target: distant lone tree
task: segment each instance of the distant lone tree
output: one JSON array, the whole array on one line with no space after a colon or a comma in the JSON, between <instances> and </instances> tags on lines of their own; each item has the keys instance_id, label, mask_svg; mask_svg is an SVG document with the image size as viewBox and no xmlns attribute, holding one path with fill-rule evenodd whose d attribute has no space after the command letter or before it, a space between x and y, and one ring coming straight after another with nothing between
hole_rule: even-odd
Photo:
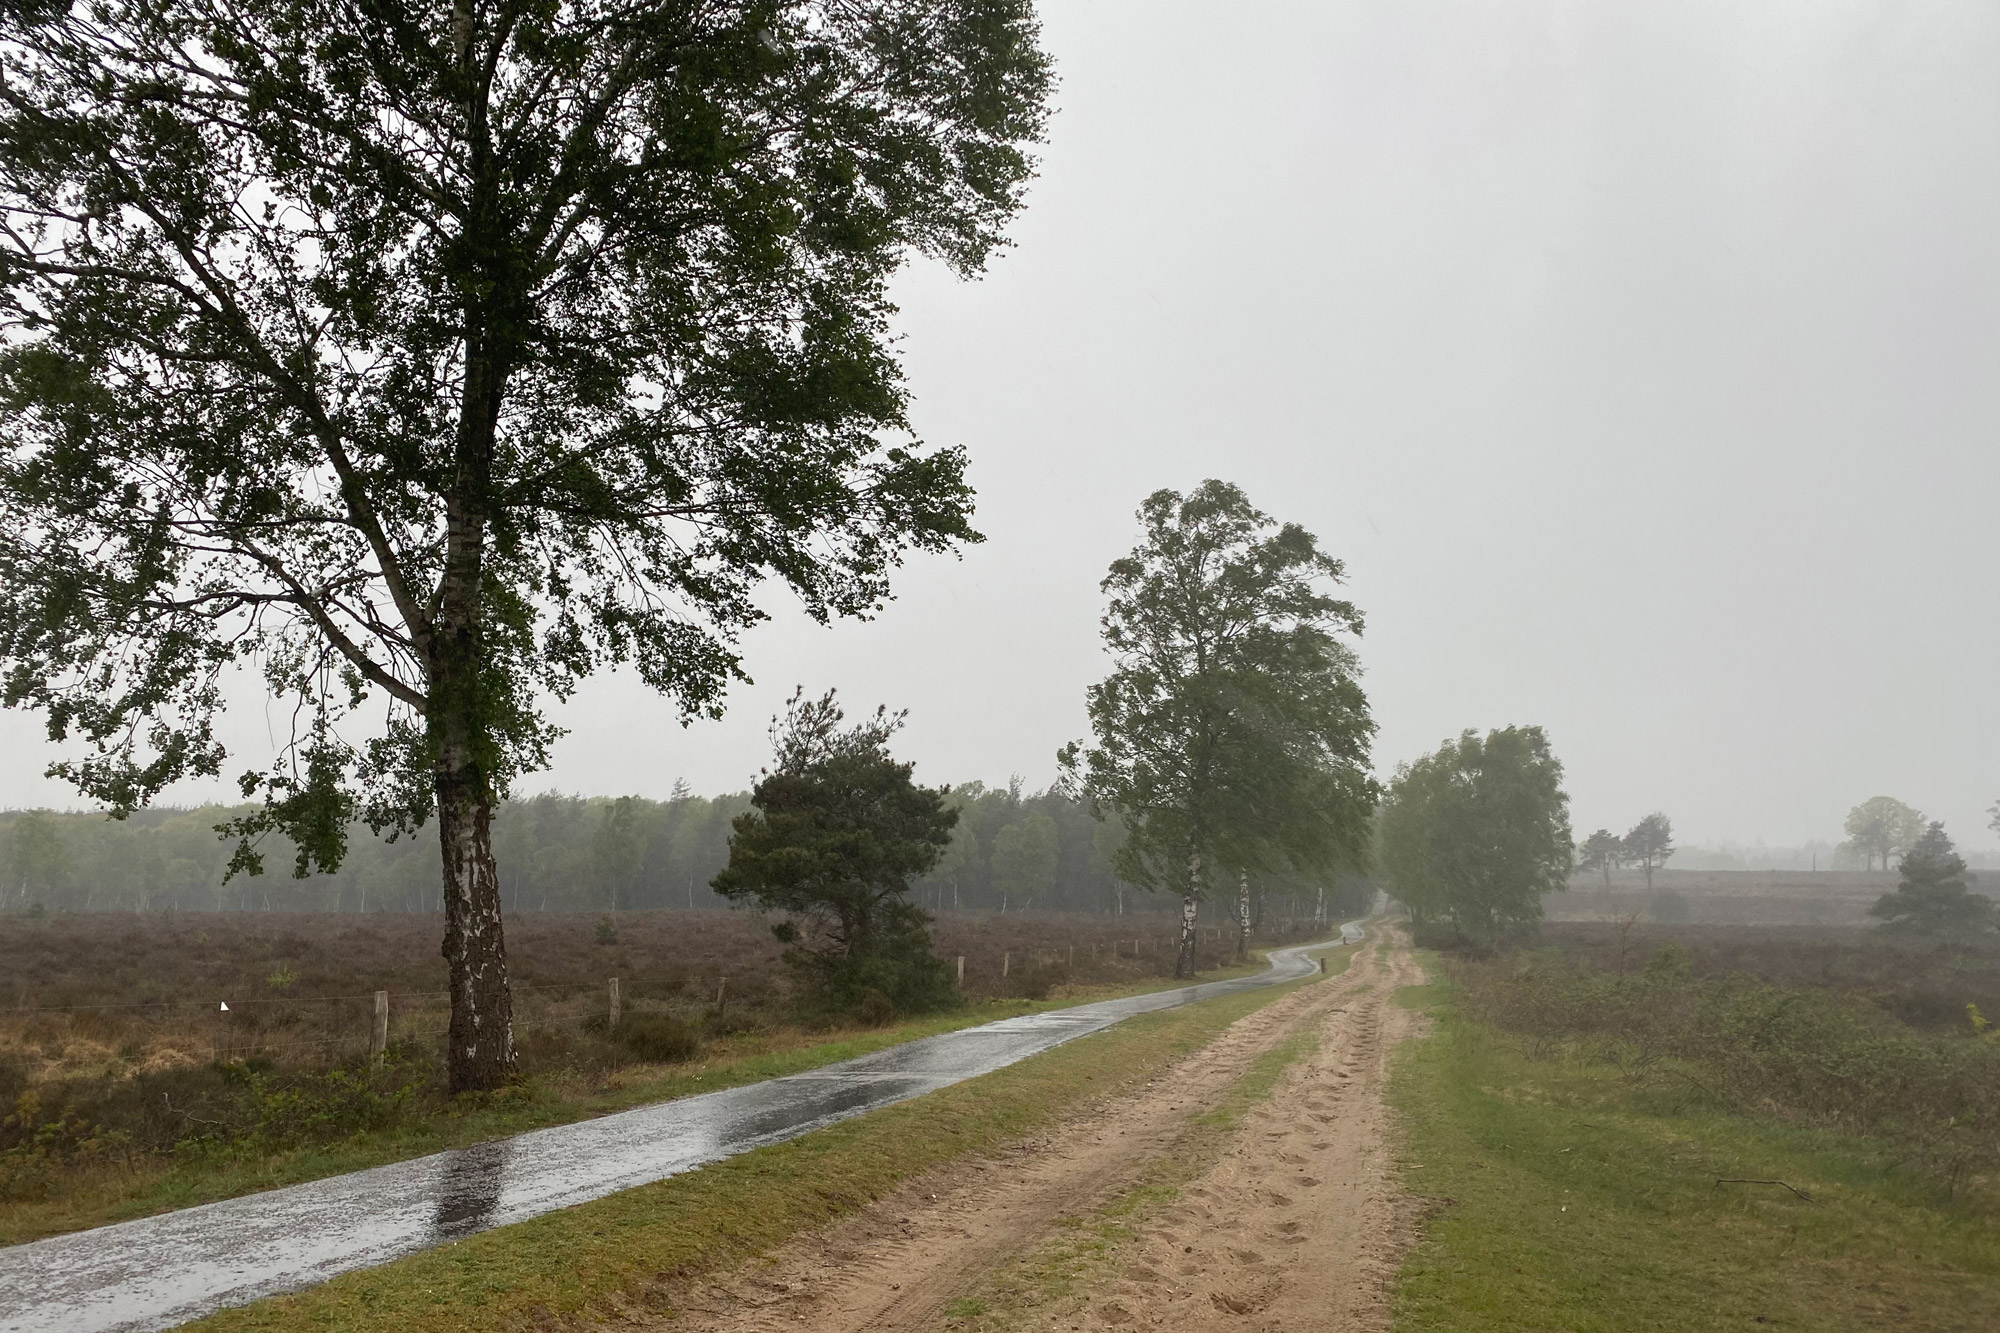
<instances>
[{"instance_id":1,"label":"distant lone tree","mask_svg":"<svg viewBox=\"0 0 2000 1333\"><path fill-rule=\"evenodd\" d=\"M1860 854L1866 870L1889 869L1892 857L1912 849L1926 832L1926 821L1919 811L1892 797L1877 796L1861 803L1850 811L1842 827L1849 837L1844 849L1851 854Z\"/></svg>"},{"instance_id":2,"label":"distant lone tree","mask_svg":"<svg viewBox=\"0 0 2000 1333\"><path fill-rule=\"evenodd\" d=\"M1627 861L1638 864L1644 872L1648 891L1653 887L1653 871L1672 856L1675 850L1671 821L1663 813L1655 812L1641 819L1621 840L1623 853Z\"/></svg>"},{"instance_id":3,"label":"distant lone tree","mask_svg":"<svg viewBox=\"0 0 2000 1333\"><path fill-rule=\"evenodd\" d=\"M1451 937L1487 943L1540 921L1544 894L1566 889L1574 852L1561 767L1540 727L1525 726L1478 733L1469 730L1431 754L1398 768L1377 822L1377 863L1392 893L1408 907L1419 930L1443 925Z\"/></svg>"},{"instance_id":4,"label":"distant lone tree","mask_svg":"<svg viewBox=\"0 0 2000 1333\"><path fill-rule=\"evenodd\" d=\"M981 269L1021 201L1052 80L1029 0L879 0L869 4L441 0L133 0L5 5L0 23L0 645L5 704L44 710L51 738L82 750L52 770L121 816L180 779L225 773L214 721L236 669L259 671L295 727L269 770L236 773L263 810L238 823L237 869L258 872L264 834L289 838L297 875L338 867L357 816L379 832L439 823L451 1015L445 1052L452 1090L494 1088L515 1062L491 815L518 775L544 766L556 734L542 711L599 666L623 663L691 716L718 713L763 579L783 579L816 619L874 611L902 555L974 541L962 454L913 441L890 326L890 277L913 254L966 274Z\"/></svg>"},{"instance_id":5,"label":"distant lone tree","mask_svg":"<svg viewBox=\"0 0 2000 1333\"><path fill-rule=\"evenodd\" d=\"M1101 586L1110 597L1102 628L1115 669L1086 696L1096 744L1071 743L1057 755L1067 781L1080 785L1096 813L1122 818L1127 836L1112 857L1117 874L1130 883L1183 894L1176 976L1194 973L1197 911L1212 875L1238 876L1285 869L1321 874L1363 862L1369 815L1378 793L1367 767L1374 728L1352 650L1342 637L1362 630L1360 611L1329 591L1345 574L1341 562L1321 552L1314 535L1258 511L1237 486L1211 479L1187 495L1160 489L1138 511L1145 536L1131 554L1114 562Z\"/></svg>"},{"instance_id":6,"label":"distant lone tree","mask_svg":"<svg viewBox=\"0 0 2000 1333\"><path fill-rule=\"evenodd\" d=\"M1886 929L1931 937L1989 932L1996 922L1996 905L1992 899L1969 891L1966 883L1973 878L1939 822L1932 821L1903 856L1900 867L1902 878L1897 891L1882 896L1868 911L1882 920Z\"/></svg>"},{"instance_id":7,"label":"distant lone tree","mask_svg":"<svg viewBox=\"0 0 2000 1333\"><path fill-rule=\"evenodd\" d=\"M904 719L880 709L866 721L847 727L833 693L808 701L800 691L771 726L776 760L751 791L753 808L734 820L728 863L711 884L725 898L789 915L772 932L791 947L785 957L823 1003L844 1010L886 1002L897 1011L912 1012L948 1005L955 998L951 980L931 950L927 916L909 899L910 883L934 867L949 844L960 813L949 803L950 789L921 787L913 781L913 765L893 759L886 746Z\"/></svg>"},{"instance_id":8,"label":"distant lone tree","mask_svg":"<svg viewBox=\"0 0 2000 1333\"><path fill-rule=\"evenodd\" d=\"M1626 861L1625 843L1621 837L1601 828L1590 835L1578 847L1577 868L1601 873L1604 886L1610 888L1612 870L1622 867Z\"/></svg>"}]
</instances>

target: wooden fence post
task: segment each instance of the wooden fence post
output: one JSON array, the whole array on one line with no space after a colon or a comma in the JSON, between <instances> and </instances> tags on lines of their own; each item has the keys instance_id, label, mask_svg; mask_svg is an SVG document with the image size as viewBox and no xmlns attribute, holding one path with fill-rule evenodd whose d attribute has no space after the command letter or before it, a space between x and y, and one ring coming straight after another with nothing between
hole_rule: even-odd
<instances>
[{"instance_id":1,"label":"wooden fence post","mask_svg":"<svg viewBox=\"0 0 2000 1333\"><path fill-rule=\"evenodd\" d=\"M608 981L608 1029L615 1029L619 1024L622 1014L622 1009L619 978L611 977Z\"/></svg>"},{"instance_id":2,"label":"wooden fence post","mask_svg":"<svg viewBox=\"0 0 2000 1333\"><path fill-rule=\"evenodd\" d=\"M724 1012L726 1004L726 992L727 976L722 976L719 981L716 1002L718 1015Z\"/></svg>"},{"instance_id":3,"label":"wooden fence post","mask_svg":"<svg viewBox=\"0 0 2000 1333\"><path fill-rule=\"evenodd\" d=\"M1010 952L1003 952L1003 969L1002 973L1003 979L1009 976L1011 956Z\"/></svg>"},{"instance_id":4,"label":"wooden fence post","mask_svg":"<svg viewBox=\"0 0 2000 1333\"><path fill-rule=\"evenodd\" d=\"M965 964L965 956L956 956L957 986L962 989L964 984Z\"/></svg>"},{"instance_id":5,"label":"wooden fence post","mask_svg":"<svg viewBox=\"0 0 2000 1333\"><path fill-rule=\"evenodd\" d=\"M374 993L374 1008L370 1050L372 1055L382 1055L386 1050L390 1014L389 995L388 990L379 990Z\"/></svg>"}]
</instances>

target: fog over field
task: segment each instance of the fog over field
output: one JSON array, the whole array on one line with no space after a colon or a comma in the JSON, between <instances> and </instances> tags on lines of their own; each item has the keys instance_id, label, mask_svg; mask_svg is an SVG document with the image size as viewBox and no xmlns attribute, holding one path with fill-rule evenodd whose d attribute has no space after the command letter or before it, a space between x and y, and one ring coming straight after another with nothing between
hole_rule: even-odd
<instances>
[{"instance_id":1,"label":"fog over field","mask_svg":"<svg viewBox=\"0 0 2000 1333\"><path fill-rule=\"evenodd\" d=\"M877 623L817 628L776 595L726 719L684 730L633 678L601 678L557 714L570 731L541 785L590 794L742 790L766 753L765 722L796 683L912 710L901 748L929 781L1049 781L1055 746L1084 732L1083 686L1102 675L1097 578L1134 541L1133 509L1145 491L1223 475L1348 561L1384 770L1463 727L1540 722L1566 765L1577 833L1668 810L1684 843L1838 840L1841 815L1862 798L1888 792L1941 819L1968 851L1992 846L1983 809L2000 795L2000 623L1992 605L2000 449L2000 8L1979 0L1890 3L1239 3L1228 11L1169 0L1049 0L1042 12L1063 83L1043 167L1009 253L977 286L919 269L899 287L914 417L929 440L969 447L986 543L963 558L917 560ZM72 804L69 789L45 780L37 717L0 713L0 805ZM242 767L264 765L270 731L256 691L246 690L228 733Z\"/></svg>"}]
</instances>

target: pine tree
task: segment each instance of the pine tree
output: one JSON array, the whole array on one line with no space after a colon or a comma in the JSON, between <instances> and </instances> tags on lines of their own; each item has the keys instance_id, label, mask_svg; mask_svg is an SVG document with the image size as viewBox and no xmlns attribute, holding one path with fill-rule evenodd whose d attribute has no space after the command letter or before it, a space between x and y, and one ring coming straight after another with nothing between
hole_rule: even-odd
<instances>
[{"instance_id":1,"label":"pine tree","mask_svg":"<svg viewBox=\"0 0 2000 1333\"><path fill-rule=\"evenodd\" d=\"M1884 928L1908 933L1940 936L1985 933L1996 926L1996 904L1990 898L1971 892L1966 885L1973 878L1939 822L1933 820L1904 855L1901 865L1902 880L1895 892L1883 895L1869 911L1884 922Z\"/></svg>"}]
</instances>

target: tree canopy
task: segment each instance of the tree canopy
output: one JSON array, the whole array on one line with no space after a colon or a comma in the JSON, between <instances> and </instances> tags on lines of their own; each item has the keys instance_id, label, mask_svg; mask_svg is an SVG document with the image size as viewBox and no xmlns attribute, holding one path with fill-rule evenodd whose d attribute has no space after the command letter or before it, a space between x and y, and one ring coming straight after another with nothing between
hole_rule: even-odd
<instances>
[{"instance_id":1,"label":"tree canopy","mask_svg":"<svg viewBox=\"0 0 2000 1333\"><path fill-rule=\"evenodd\" d=\"M1101 624L1115 669L1087 693L1094 743L1065 746L1058 760L1099 811L1122 818L1128 835L1113 859L1129 882L1184 894L1179 972L1192 971L1196 912L1210 874L1301 869L1330 876L1342 865L1359 866L1365 858L1367 821L1378 792L1367 768L1374 727L1348 636L1361 633L1362 614L1330 591L1345 571L1302 526L1277 523L1230 483L1210 479L1186 496L1164 489L1147 496L1138 513L1144 536L1133 553L1114 562L1101 585L1110 600Z\"/></svg>"},{"instance_id":2,"label":"tree canopy","mask_svg":"<svg viewBox=\"0 0 2000 1333\"><path fill-rule=\"evenodd\" d=\"M1637 863L1643 869L1648 889L1652 886L1654 871L1673 855L1675 848L1671 821L1665 814L1656 811L1642 818L1620 841L1626 861Z\"/></svg>"},{"instance_id":3,"label":"tree canopy","mask_svg":"<svg viewBox=\"0 0 2000 1333\"><path fill-rule=\"evenodd\" d=\"M871 990L898 1009L933 1008L952 994L941 963L930 955L926 916L908 897L912 880L933 868L949 843L959 813L948 803L949 789L920 787L913 780L913 765L895 760L886 747L904 719L880 709L873 717L848 727L832 692L815 701L796 694L772 728L776 760L752 790L752 809L735 819L728 864L712 882L723 897L789 915L773 932L795 946L786 956L830 1002L843 1007L860 1004Z\"/></svg>"},{"instance_id":4,"label":"tree canopy","mask_svg":"<svg viewBox=\"0 0 2000 1333\"><path fill-rule=\"evenodd\" d=\"M2000 909L1991 898L1971 892L1967 885L1972 878L1940 822L1932 821L1901 859L1901 882L1895 892L1883 895L1868 911L1890 929L1906 933L1940 936L1982 933L1992 929L2000 915Z\"/></svg>"},{"instance_id":5,"label":"tree canopy","mask_svg":"<svg viewBox=\"0 0 2000 1333\"><path fill-rule=\"evenodd\" d=\"M1604 885L1609 888L1611 871L1624 865L1627 859L1625 839L1607 829L1599 829L1591 834L1578 846L1576 864L1578 869L1600 872Z\"/></svg>"},{"instance_id":6,"label":"tree canopy","mask_svg":"<svg viewBox=\"0 0 2000 1333\"><path fill-rule=\"evenodd\" d=\"M1059 857L1059 831L1053 819L1038 811L1029 811L1017 822L1007 824L994 835L991 854L991 870L994 886L1000 891L1002 910L1010 906L1025 909L1038 899L1045 897L1055 884Z\"/></svg>"},{"instance_id":7,"label":"tree canopy","mask_svg":"<svg viewBox=\"0 0 2000 1333\"><path fill-rule=\"evenodd\" d=\"M555 730L542 711L600 665L623 662L692 715L718 711L761 579L782 579L816 618L872 611L903 553L975 541L962 454L913 440L889 328L888 277L912 253L976 271L1020 204L1051 81L1028 0L882 0L877 4L470 0L389 7L355 0L275 0L248 7L198 0L6 6L0 31L0 638L6 703L44 710L53 739L81 744L56 770L116 813L136 809L178 778L226 772L214 725L231 669L249 666L292 705L292 738L271 768L239 777L266 805L237 824L240 869L259 869L258 838L283 831L301 872L339 864L352 816L399 831L438 816L452 969L452 1085L490 1087L511 1067L511 1021L488 819L516 775L542 765Z\"/></svg>"},{"instance_id":8,"label":"tree canopy","mask_svg":"<svg viewBox=\"0 0 2000 1333\"><path fill-rule=\"evenodd\" d=\"M1914 847L1926 832L1926 822L1921 812L1894 798L1878 795L1857 805L1847 815L1843 827L1849 838L1842 850L1861 856L1864 869L1873 869L1878 863L1883 870L1890 869L1891 858Z\"/></svg>"},{"instance_id":9,"label":"tree canopy","mask_svg":"<svg viewBox=\"0 0 2000 1333\"><path fill-rule=\"evenodd\" d=\"M1419 929L1442 924L1458 936L1487 943L1542 919L1542 895L1566 888L1573 852L1561 767L1539 726L1492 730L1483 737L1470 730L1413 763L1398 767L1377 823L1377 861L1391 892L1406 905Z\"/></svg>"}]
</instances>

